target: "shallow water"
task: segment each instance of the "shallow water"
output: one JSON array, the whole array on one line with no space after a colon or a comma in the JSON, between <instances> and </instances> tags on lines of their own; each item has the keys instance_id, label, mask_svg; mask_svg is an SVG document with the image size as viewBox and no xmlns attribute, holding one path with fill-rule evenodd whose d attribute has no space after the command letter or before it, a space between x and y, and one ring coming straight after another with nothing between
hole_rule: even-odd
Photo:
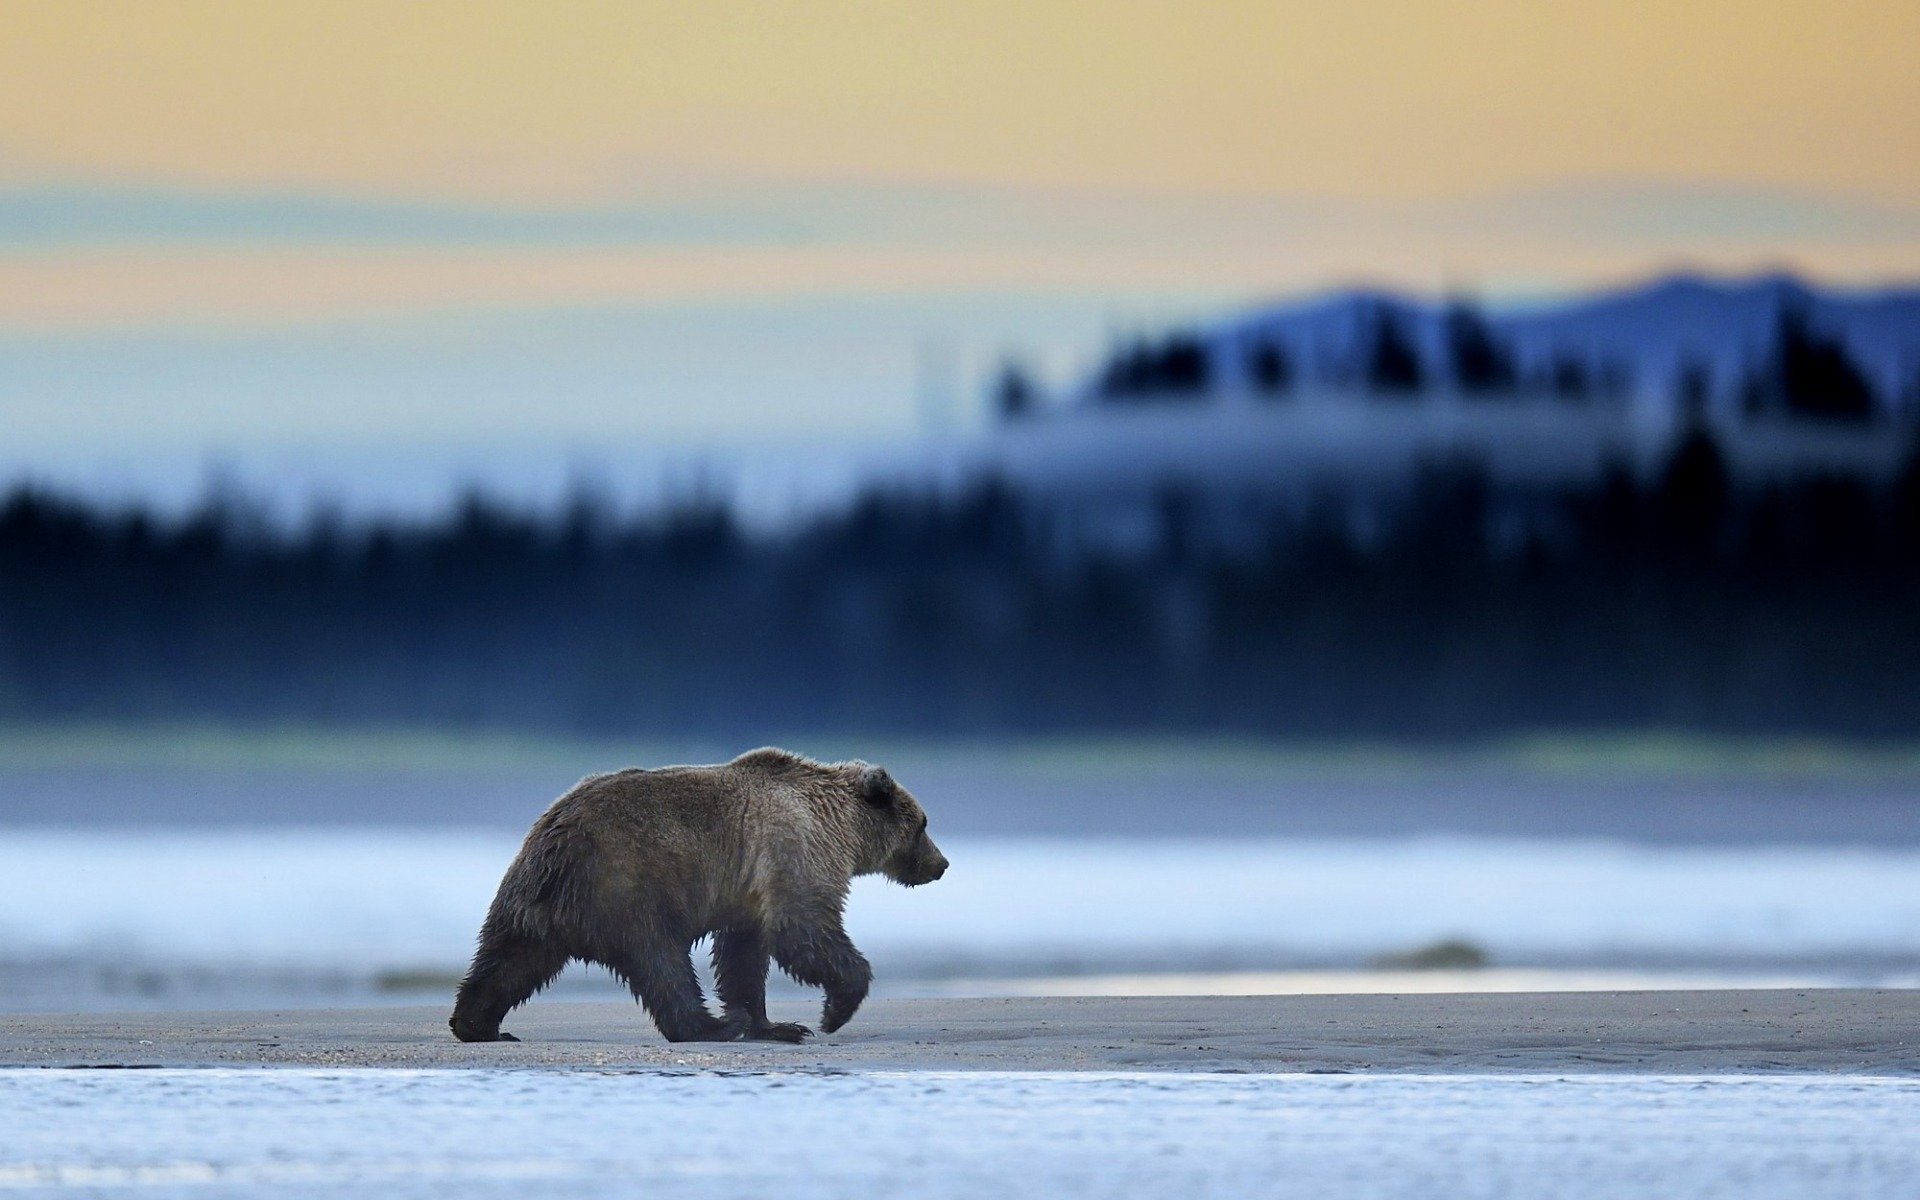
<instances>
[{"instance_id":1,"label":"shallow water","mask_svg":"<svg viewBox=\"0 0 1920 1200\"><path fill-rule=\"evenodd\" d=\"M1137 1074L626 1074L561 1071L216 1070L0 1071L0 1192L168 1196L601 1196L780 1197L1485 1196L1893 1197L1910 1195L1920 1167L1920 1081L1848 1077L1180 1076Z\"/></svg>"},{"instance_id":2,"label":"shallow water","mask_svg":"<svg viewBox=\"0 0 1920 1200\"><path fill-rule=\"evenodd\" d=\"M880 991L903 994L1045 991L1330 990L1330 982L1224 974L1363 965L1370 956L1460 936L1485 947L1497 965L1580 968L1601 987L1654 986L1651 967L1695 984L1910 984L1920 966L1920 850L1910 848L1638 846L1603 842L1437 838L1358 840L953 838L945 846L955 865L938 885L908 891L872 878L856 882L847 925L877 966ZM445 998L518 837L506 832L368 829L298 831L0 831L0 1010L273 1007ZM1166 979L1168 971L1207 977L1201 985ZM1596 966L1639 972L1594 975ZM1101 986L1094 975L1130 977Z\"/></svg>"}]
</instances>

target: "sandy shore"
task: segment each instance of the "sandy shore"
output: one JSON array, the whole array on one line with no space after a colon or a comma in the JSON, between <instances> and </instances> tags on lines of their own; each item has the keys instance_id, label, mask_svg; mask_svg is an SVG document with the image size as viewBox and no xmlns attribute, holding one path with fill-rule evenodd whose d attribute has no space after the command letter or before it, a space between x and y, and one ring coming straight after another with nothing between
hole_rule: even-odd
<instances>
[{"instance_id":1,"label":"sandy shore","mask_svg":"<svg viewBox=\"0 0 1920 1200\"><path fill-rule=\"evenodd\" d=\"M1700 1073L1787 1072L1920 1073L1920 990L1815 990L1169 998L1121 997L874 1001L841 1033L796 1047L761 1043L668 1046L633 1005L537 1001L507 1022L523 1042L463 1046L448 1035L442 1007L239 1013L0 1016L0 1066L294 1066L439 1067L512 1066L774 1070L1134 1070L1260 1072L1582 1072ZM791 1003L775 1006L774 1019L811 1018Z\"/></svg>"}]
</instances>

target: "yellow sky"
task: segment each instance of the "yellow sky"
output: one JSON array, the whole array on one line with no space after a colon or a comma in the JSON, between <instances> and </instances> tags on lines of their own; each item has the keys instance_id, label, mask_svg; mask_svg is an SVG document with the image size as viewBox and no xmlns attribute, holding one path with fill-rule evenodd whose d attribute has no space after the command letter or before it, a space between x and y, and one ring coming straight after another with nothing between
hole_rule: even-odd
<instances>
[{"instance_id":1,"label":"yellow sky","mask_svg":"<svg viewBox=\"0 0 1920 1200\"><path fill-rule=\"evenodd\" d=\"M872 4L354 3L2 0L0 25L0 171L9 175L564 203L600 201L729 181L891 180L1412 199L1479 194L1567 179L1654 178L1787 185L1906 207L1920 202L1920 4L1695 0L1577 4L1542 1L1266 4L889 0Z\"/></svg>"}]
</instances>

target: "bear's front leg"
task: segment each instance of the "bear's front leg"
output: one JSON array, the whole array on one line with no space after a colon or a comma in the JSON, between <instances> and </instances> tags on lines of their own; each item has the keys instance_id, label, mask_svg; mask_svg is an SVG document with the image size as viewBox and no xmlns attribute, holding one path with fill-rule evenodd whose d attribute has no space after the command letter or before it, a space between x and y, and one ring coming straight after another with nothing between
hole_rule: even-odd
<instances>
[{"instance_id":1,"label":"bear's front leg","mask_svg":"<svg viewBox=\"0 0 1920 1200\"><path fill-rule=\"evenodd\" d=\"M868 994L873 974L869 963L848 937L836 916L830 923L810 928L786 927L777 933L773 945L774 956L784 971L803 984L822 987L826 993L821 1022L822 1033L834 1033L852 1018Z\"/></svg>"},{"instance_id":2,"label":"bear's front leg","mask_svg":"<svg viewBox=\"0 0 1920 1200\"><path fill-rule=\"evenodd\" d=\"M745 1039L798 1043L811 1035L811 1030L800 1023L770 1023L766 1011L765 988L770 959L764 932L752 927L723 930L715 934L712 956L717 991L723 1006L727 1025L744 1030Z\"/></svg>"}]
</instances>

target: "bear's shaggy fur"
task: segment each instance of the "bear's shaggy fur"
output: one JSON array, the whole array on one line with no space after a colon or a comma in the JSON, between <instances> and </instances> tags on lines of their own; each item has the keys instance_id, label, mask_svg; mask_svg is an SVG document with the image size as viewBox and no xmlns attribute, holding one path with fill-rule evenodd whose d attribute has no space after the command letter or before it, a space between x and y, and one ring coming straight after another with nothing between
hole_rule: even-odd
<instances>
[{"instance_id":1,"label":"bear's shaggy fur","mask_svg":"<svg viewBox=\"0 0 1920 1200\"><path fill-rule=\"evenodd\" d=\"M821 1028L830 1034L848 1022L867 995L872 969L844 931L841 918L851 878L877 872L910 887L939 879L949 864L927 834L927 818L917 801L882 769L860 762L822 764L776 749L760 749L725 764L628 770L586 778L537 819L500 886L480 932L476 954L457 994L450 1027L462 1041L513 1040L499 1029L505 1014L543 987L573 958L603 964L623 979L669 1041L800 1040L811 1033L804 1025L768 1022L764 994L770 958L797 981L826 990ZM722 1018L708 1012L690 957L692 944L709 934Z\"/></svg>"}]
</instances>

